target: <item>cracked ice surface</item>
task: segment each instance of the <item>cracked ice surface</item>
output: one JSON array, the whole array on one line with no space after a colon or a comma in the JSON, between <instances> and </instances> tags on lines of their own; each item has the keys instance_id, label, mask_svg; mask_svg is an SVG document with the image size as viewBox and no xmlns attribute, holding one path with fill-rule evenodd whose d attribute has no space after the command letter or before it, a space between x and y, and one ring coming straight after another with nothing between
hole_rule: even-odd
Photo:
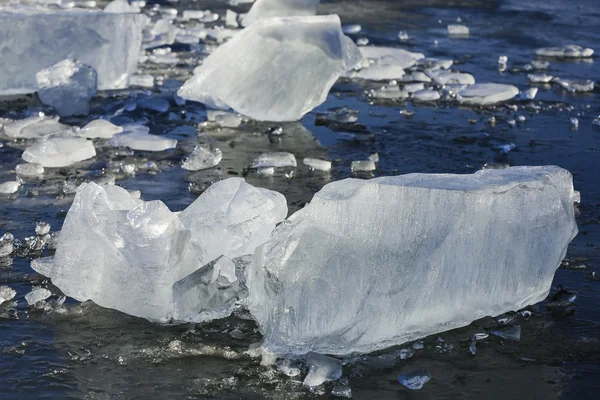
<instances>
[{"instance_id":1,"label":"cracked ice surface","mask_svg":"<svg viewBox=\"0 0 600 400\"><path fill-rule=\"evenodd\" d=\"M102 307L113 308L134 316L161 321L176 319L197 322L228 316L238 298L239 284L232 261L228 259L252 253L255 247L267 240L276 223L287 215L287 205L282 195L268 190L255 188L239 178L231 178L214 184L183 212L174 214L160 201L145 202L131 196L126 190L116 186L100 186L94 183L83 184L79 189L63 225L56 256L32 261L32 268L49 278L66 295L80 301L91 300Z\"/></svg>"},{"instance_id":2,"label":"cracked ice surface","mask_svg":"<svg viewBox=\"0 0 600 400\"><path fill-rule=\"evenodd\" d=\"M36 73L68 58L74 58L96 70L99 90L122 88L127 85L127 75L134 73L139 57L142 38L142 31L147 22L147 16L139 14L116 14L99 11L77 10L55 12L49 9L18 6L4 7L0 6L0 54L2 54L2 74L0 74L0 94L8 95L12 94L31 93L37 90Z\"/></svg>"},{"instance_id":3,"label":"cracked ice surface","mask_svg":"<svg viewBox=\"0 0 600 400\"><path fill-rule=\"evenodd\" d=\"M547 296L554 274L565 254L568 244L577 232L574 216L572 175L567 171L553 166L541 167L515 167L499 170L483 170L472 175L432 174L413 174L367 180L346 179L326 185L305 208L294 214L274 231L269 241L256 250L252 264L246 272L249 290L248 305L264 336L263 349L276 354L301 354L311 351L327 354L366 353L465 325L488 314L493 316L539 302Z\"/></svg>"},{"instance_id":4,"label":"cracked ice surface","mask_svg":"<svg viewBox=\"0 0 600 400\"><path fill-rule=\"evenodd\" d=\"M273 18L261 21L243 30L209 56L190 79L179 89L178 94L182 98L201 102L212 108L223 109L231 108L237 112L257 120L274 121L294 121L325 101L330 89L339 77L362 61L362 57L355 44L342 33L340 19L335 15L326 16Z\"/></svg>"}]
</instances>

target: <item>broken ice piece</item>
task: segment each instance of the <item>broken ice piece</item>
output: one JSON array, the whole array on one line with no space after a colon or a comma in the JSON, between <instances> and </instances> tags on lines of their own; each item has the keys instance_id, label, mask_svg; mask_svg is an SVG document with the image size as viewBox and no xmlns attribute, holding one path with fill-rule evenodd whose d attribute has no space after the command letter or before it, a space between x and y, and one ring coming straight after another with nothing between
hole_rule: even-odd
<instances>
[{"instance_id":1,"label":"broken ice piece","mask_svg":"<svg viewBox=\"0 0 600 400\"><path fill-rule=\"evenodd\" d=\"M16 291L8 286L0 286L0 305L4 304L3 303L13 299L16 295Z\"/></svg>"},{"instance_id":2,"label":"broken ice piece","mask_svg":"<svg viewBox=\"0 0 600 400\"><path fill-rule=\"evenodd\" d=\"M230 28L237 28L240 26L239 25L237 21L238 14L237 13L233 11L228 9L226 12L225 21L225 25Z\"/></svg>"},{"instance_id":3,"label":"broken ice piece","mask_svg":"<svg viewBox=\"0 0 600 400\"><path fill-rule=\"evenodd\" d=\"M331 392L331 395L335 397L340 397L351 398L352 396L351 387L350 389L348 381L346 377L342 378L336 383Z\"/></svg>"},{"instance_id":4,"label":"broken ice piece","mask_svg":"<svg viewBox=\"0 0 600 400\"><path fill-rule=\"evenodd\" d=\"M411 68L419 60L424 59L424 54L412 52L399 48L376 46L361 46L359 49L364 58L376 65L393 65L403 69ZM363 62L362 67L369 67L370 64L364 64Z\"/></svg>"},{"instance_id":5,"label":"broken ice piece","mask_svg":"<svg viewBox=\"0 0 600 400\"><path fill-rule=\"evenodd\" d=\"M571 92L589 92L594 90L595 82L591 80L581 80L559 79L558 78L554 80L563 88Z\"/></svg>"},{"instance_id":6,"label":"broken ice piece","mask_svg":"<svg viewBox=\"0 0 600 400\"><path fill-rule=\"evenodd\" d=\"M399 66L393 65L374 65L367 68L362 69L357 73L350 76L355 76L360 79L370 80L377 81L383 81L397 79L401 79L405 73L403 68Z\"/></svg>"},{"instance_id":7,"label":"broken ice piece","mask_svg":"<svg viewBox=\"0 0 600 400\"><path fill-rule=\"evenodd\" d=\"M109 142L112 147L127 147L133 150L148 151L163 151L177 147L177 140L166 138L156 135L136 131L131 132L125 132L114 135Z\"/></svg>"},{"instance_id":8,"label":"broken ice piece","mask_svg":"<svg viewBox=\"0 0 600 400\"><path fill-rule=\"evenodd\" d=\"M221 112L214 116L214 122L218 124L219 126L231 128L235 128L240 126L242 122L242 117L234 113L226 112Z\"/></svg>"},{"instance_id":9,"label":"broken ice piece","mask_svg":"<svg viewBox=\"0 0 600 400\"><path fill-rule=\"evenodd\" d=\"M59 123L57 118L47 117L42 114L40 115L36 115L20 120L12 121L4 127L4 133L8 136L13 138L32 139L37 139L46 138L54 136L71 136L75 131L72 127Z\"/></svg>"},{"instance_id":10,"label":"broken ice piece","mask_svg":"<svg viewBox=\"0 0 600 400\"><path fill-rule=\"evenodd\" d=\"M579 123L579 122L578 118L574 117L571 117L570 120L571 126L573 130L574 130L578 129Z\"/></svg>"},{"instance_id":11,"label":"broken ice piece","mask_svg":"<svg viewBox=\"0 0 600 400\"><path fill-rule=\"evenodd\" d=\"M412 99L417 102L424 102L435 101L439 100L441 96L439 92L435 90L425 89L414 92L412 95Z\"/></svg>"},{"instance_id":12,"label":"broken ice piece","mask_svg":"<svg viewBox=\"0 0 600 400\"><path fill-rule=\"evenodd\" d=\"M294 377L300 375L301 371L299 367L295 365L288 359L283 359L279 361L276 364L280 372L289 377Z\"/></svg>"},{"instance_id":13,"label":"broken ice piece","mask_svg":"<svg viewBox=\"0 0 600 400\"><path fill-rule=\"evenodd\" d=\"M12 194L17 192L21 184L17 181L8 181L6 182L0 183L0 194Z\"/></svg>"},{"instance_id":14,"label":"broken ice piece","mask_svg":"<svg viewBox=\"0 0 600 400\"><path fill-rule=\"evenodd\" d=\"M477 83L459 92L457 98L461 103L475 105L490 105L509 100L519 94L519 90L515 86L503 84L491 83Z\"/></svg>"},{"instance_id":15,"label":"broken ice piece","mask_svg":"<svg viewBox=\"0 0 600 400\"><path fill-rule=\"evenodd\" d=\"M520 341L521 329L520 325L506 325L491 330L490 333L505 340Z\"/></svg>"},{"instance_id":16,"label":"broken ice piece","mask_svg":"<svg viewBox=\"0 0 600 400\"><path fill-rule=\"evenodd\" d=\"M182 162L182 168L192 171L196 171L211 168L219 164L222 159L223 155L221 150L211 145L197 145L189 156Z\"/></svg>"},{"instance_id":17,"label":"broken ice piece","mask_svg":"<svg viewBox=\"0 0 600 400\"><path fill-rule=\"evenodd\" d=\"M470 74L466 73L454 72L446 70L439 70L435 71L432 71L428 73L431 79L440 85L455 84L460 84L471 85L475 84L475 78Z\"/></svg>"},{"instance_id":18,"label":"broken ice piece","mask_svg":"<svg viewBox=\"0 0 600 400\"><path fill-rule=\"evenodd\" d=\"M533 87L519 92L519 95L520 99L525 100L534 100L538 92L538 88L537 87Z\"/></svg>"},{"instance_id":19,"label":"broken ice piece","mask_svg":"<svg viewBox=\"0 0 600 400\"><path fill-rule=\"evenodd\" d=\"M303 161L304 165L308 166L311 170L328 171L332 170L331 169L331 162L329 161L311 158L304 158Z\"/></svg>"},{"instance_id":20,"label":"broken ice piece","mask_svg":"<svg viewBox=\"0 0 600 400\"><path fill-rule=\"evenodd\" d=\"M242 31L207 57L201 66L196 69L193 77L186 81L177 93L182 98L200 102L213 109L232 109L241 114L257 120L274 121L295 121L326 100L328 92L339 77L360 62L362 58L355 44L342 33L339 16L329 16L274 18L259 22ZM314 72L318 65L318 73Z\"/></svg>"},{"instance_id":21,"label":"broken ice piece","mask_svg":"<svg viewBox=\"0 0 600 400\"><path fill-rule=\"evenodd\" d=\"M252 161L250 168L263 168L274 167L278 168L281 167L297 167L297 162L295 157L293 154L285 152L274 152L272 153L264 153Z\"/></svg>"},{"instance_id":22,"label":"broken ice piece","mask_svg":"<svg viewBox=\"0 0 600 400\"><path fill-rule=\"evenodd\" d=\"M275 172L275 168L273 167L267 167L265 168L260 168L256 169L256 173L259 175L264 176L270 176L274 175Z\"/></svg>"},{"instance_id":23,"label":"broken ice piece","mask_svg":"<svg viewBox=\"0 0 600 400\"><path fill-rule=\"evenodd\" d=\"M36 163L49 168L65 167L84 160L94 157L96 152L92 142L82 138L53 138L41 140L26 148L22 155L22 159L30 163Z\"/></svg>"},{"instance_id":24,"label":"broken ice piece","mask_svg":"<svg viewBox=\"0 0 600 400\"><path fill-rule=\"evenodd\" d=\"M352 161L351 166L351 171L354 172L370 172L376 170L376 166L374 162L370 160L361 160L357 161Z\"/></svg>"},{"instance_id":25,"label":"broken ice piece","mask_svg":"<svg viewBox=\"0 0 600 400\"><path fill-rule=\"evenodd\" d=\"M315 15L317 6L321 0L256 0L247 14L242 17L242 25L246 27L267 18L278 17L305 16Z\"/></svg>"},{"instance_id":26,"label":"broken ice piece","mask_svg":"<svg viewBox=\"0 0 600 400\"><path fill-rule=\"evenodd\" d=\"M340 379L342 375L342 362L337 359L313 352L309 352L306 357L306 363L309 371L304 380L302 385L309 387L315 387L329 381L334 381Z\"/></svg>"},{"instance_id":27,"label":"broken ice piece","mask_svg":"<svg viewBox=\"0 0 600 400\"><path fill-rule=\"evenodd\" d=\"M90 66L73 59L66 59L36 73L36 79L38 90L38 96L43 104L49 105L55 109L60 116L85 115L89 114L89 103L91 98L96 94L97 88L97 72Z\"/></svg>"},{"instance_id":28,"label":"broken ice piece","mask_svg":"<svg viewBox=\"0 0 600 400\"><path fill-rule=\"evenodd\" d=\"M408 389L413 390L419 390L431 379L431 375L425 370L421 369L417 369L404 374L398 376L398 382Z\"/></svg>"},{"instance_id":29,"label":"broken ice piece","mask_svg":"<svg viewBox=\"0 0 600 400\"><path fill-rule=\"evenodd\" d=\"M469 29L467 26L463 25L456 24L452 24L447 26L447 31L449 36L468 36L469 34Z\"/></svg>"},{"instance_id":30,"label":"broken ice piece","mask_svg":"<svg viewBox=\"0 0 600 400\"><path fill-rule=\"evenodd\" d=\"M43 236L49 233L51 228L50 224L45 222L37 222L35 227L35 231L36 235L41 236Z\"/></svg>"},{"instance_id":31,"label":"broken ice piece","mask_svg":"<svg viewBox=\"0 0 600 400\"><path fill-rule=\"evenodd\" d=\"M129 86L134 86L148 88L153 88L155 79L154 76L146 74L142 74L144 75L133 75L129 76L128 81Z\"/></svg>"},{"instance_id":32,"label":"broken ice piece","mask_svg":"<svg viewBox=\"0 0 600 400\"><path fill-rule=\"evenodd\" d=\"M594 50L590 48L585 48L581 46L575 45L568 45L561 47L552 47L540 48L535 50L535 55L543 57L566 58L586 58L590 57L594 54Z\"/></svg>"},{"instance_id":33,"label":"broken ice piece","mask_svg":"<svg viewBox=\"0 0 600 400\"><path fill-rule=\"evenodd\" d=\"M19 176L28 177L33 177L42 175L44 172L44 168L42 165L33 163L24 163L16 165L15 169L15 173Z\"/></svg>"},{"instance_id":34,"label":"broken ice piece","mask_svg":"<svg viewBox=\"0 0 600 400\"><path fill-rule=\"evenodd\" d=\"M369 92L369 96L374 98L383 99L389 99L402 100L408 98L410 94L408 91L401 89L396 85L392 86L384 86L380 89L376 90L372 90Z\"/></svg>"},{"instance_id":35,"label":"broken ice piece","mask_svg":"<svg viewBox=\"0 0 600 400\"><path fill-rule=\"evenodd\" d=\"M533 83L547 83L551 81L554 77L549 75L543 74L528 74L527 76L529 81Z\"/></svg>"},{"instance_id":36,"label":"broken ice piece","mask_svg":"<svg viewBox=\"0 0 600 400\"><path fill-rule=\"evenodd\" d=\"M79 130L79 135L85 138L92 139L97 138L108 139L114 136L115 134L123 132L123 128L119 126L115 125L108 121L103 119L97 119L91 121Z\"/></svg>"},{"instance_id":37,"label":"broken ice piece","mask_svg":"<svg viewBox=\"0 0 600 400\"><path fill-rule=\"evenodd\" d=\"M44 288L34 288L32 291L25 295L25 299L30 306L34 305L39 302L43 301L50 297L52 294L48 289Z\"/></svg>"},{"instance_id":38,"label":"broken ice piece","mask_svg":"<svg viewBox=\"0 0 600 400\"><path fill-rule=\"evenodd\" d=\"M345 25L342 27L342 31L346 34L355 34L359 33L362 29L361 25L357 24L353 24L349 25Z\"/></svg>"},{"instance_id":39,"label":"broken ice piece","mask_svg":"<svg viewBox=\"0 0 600 400\"><path fill-rule=\"evenodd\" d=\"M517 147L516 146L514 143L510 143L508 144L498 145L496 148L506 155L508 153Z\"/></svg>"},{"instance_id":40,"label":"broken ice piece","mask_svg":"<svg viewBox=\"0 0 600 400\"><path fill-rule=\"evenodd\" d=\"M14 248L13 244L14 240L14 236L10 233L6 233L1 237L0 238L0 257L3 257L9 255L13 252Z\"/></svg>"}]
</instances>

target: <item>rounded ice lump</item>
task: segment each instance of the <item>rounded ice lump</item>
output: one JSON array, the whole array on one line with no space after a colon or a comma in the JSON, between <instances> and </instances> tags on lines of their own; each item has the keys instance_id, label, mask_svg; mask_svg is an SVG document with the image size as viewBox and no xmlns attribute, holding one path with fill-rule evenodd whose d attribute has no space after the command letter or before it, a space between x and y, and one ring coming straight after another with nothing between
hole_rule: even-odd
<instances>
[{"instance_id":1,"label":"rounded ice lump","mask_svg":"<svg viewBox=\"0 0 600 400\"><path fill-rule=\"evenodd\" d=\"M311 351L327 354L345 355L355 352L367 353L461 326L488 315L494 316L539 302L547 296L554 274L577 230L574 216L572 175L567 171L555 166L541 167L515 167L498 170L483 170L471 175L435 174L413 174L367 180L347 179L326 185L305 208L295 213L275 230L268 242L256 249L251 266L246 271L249 294L247 303L264 336L263 349L274 354L302 354Z\"/></svg>"},{"instance_id":2,"label":"rounded ice lump","mask_svg":"<svg viewBox=\"0 0 600 400\"><path fill-rule=\"evenodd\" d=\"M222 109L230 108L241 114L257 120L274 121L295 121L325 101L330 89L339 77L362 61L362 56L353 41L342 33L340 19L337 15L304 17L272 18L260 21L243 30L209 56L177 93L181 98L201 102L211 108Z\"/></svg>"}]
</instances>

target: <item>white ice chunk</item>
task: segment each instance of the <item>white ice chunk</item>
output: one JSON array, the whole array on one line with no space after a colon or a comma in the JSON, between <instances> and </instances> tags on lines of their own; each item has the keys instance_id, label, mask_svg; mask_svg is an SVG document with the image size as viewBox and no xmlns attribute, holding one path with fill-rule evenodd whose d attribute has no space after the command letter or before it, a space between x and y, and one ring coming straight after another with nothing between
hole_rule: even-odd
<instances>
[{"instance_id":1,"label":"white ice chunk","mask_svg":"<svg viewBox=\"0 0 600 400\"><path fill-rule=\"evenodd\" d=\"M0 183L0 194L12 194L17 192L21 184L17 181L8 181L6 182Z\"/></svg>"},{"instance_id":2,"label":"white ice chunk","mask_svg":"<svg viewBox=\"0 0 600 400\"><path fill-rule=\"evenodd\" d=\"M15 170L16 174L20 176L29 177L36 177L44 174L44 168L42 165L33 163L24 163L16 165Z\"/></svg>"},{"instance_id":3,"label":"white ice chunk","mask_svg":"<svg viewBox=\"0 0 600 400\"><path fill-rule=\"evenodd\" d=\"M331 162L329 161L312 158L303 158L303 163L312 170L325 171L330 171L331 169Z\"/></svg>"},{"instance_id":4,"label":"white ice chunk","mask_svg":"<svg viewBox=\"0 0 600 400\"><path fill-rule=\"evenodd\" d=\"M557 83L563 88L571 92L589 92L594 90L595 82L591 80L583 80L561 79L556 78L555 82Z\"/></svg>"},{"instance_id":5,"label":"white ice chunk","mask_svg":"<svg viewBox=\"0 0 600 400\"><path fill-rule=\"evenodd\" d=\"M128 79L129 86L135 86L147 88L153 88L154 86L154 77L151 75L145 74L141 74L143 75L133 75L129 76L129 81Z\"/></svg>"},{"instance_id":6,"label":"white ice chunk","mask_svg":"<svg viewBox=\"0 0 600 400\"><path fill-rule=\"evenodd\" d=\"M463 84L470 85L475 84L475 79L472 74L466 73L455 72L444 70L438 70L429 72L429 76L437 83L441 85L452 84Z\"/></svg>"},{"instance_id":7,"label":"white ice chunk","mask_svg":"<svg viewBox=\"0 0 600 400\"><path fill-rule=\"evenodd\" d=\"M422 102L435 101L439 100L441 96L439 92L435 90L425 89L414 92L412 95L413 100L418 102Z\"/></svg>"},{"instance_id":8,"label":"white ice chunk","mask_svg":"<svg viewBox=\"0 0 600 400\"><path fill-rule=\"evenodd\" d=\"M529 88L520 92L519 93L519 97L523 100L534 100L537 94L538 90L537 86L532 88Z\"/></svg>"},{"instance_id":9,"label":"white ice chunk","mask_svg":"<svg viewBox=\"0 0 600 400\"><path fill-rule=\"evenodd\" d=\"M594 50L590 48L585 48L581 46L575 45L569 45L561 47L552 47L540 48L535 50L535 54L542 57L565 58L589 58L594 54Z\"/></svg>"},{"instance_id":10,"label":"white ice chunk","mask_svg":"<svg viewBox=\"0 0 600 400\"><path fill-rule=\"evenodd\" d=\"M16 295L16 291L8 286L0 286L0 305L4 304L3 303L13 299Z\"/></svg>"},{"instance_id":11,"label":"white ice chunk","mask_svg":"<svg viewBox=\"0 0 600 400\"><path fill-rule=\"evenodd\" d=\"M274 18L257 23L242 31L206 58L195 74L179 89L178 94L181 98L202 102L211 108L222 109L231 108L241 114L258 120L281 121L297 120L318 105L324 102L331 87L340 76L359 62L361 57L354 43L342 33L340 21L337 16Z\"/></svg>"},{"instance_id":12,"label":"white ice chunk","mask_svg":"<svg viewBox=\"0 0 600 400\"><path fill-rule=\"evenodd\" d=\"M42 301L43 301L50 297L52 294L48 289L44 288L34 288L32 291L25 295L25 299L30 306Z\"/></svg>"},{"instance_id":13,"label":"white ice chunk","mask_svg":"<svg viewBox=\"0 0 600 400\"><path fill-rule=\"evenodd\" d=\"M357 24L352 24L350 25L344 25L342 28L343 32L346 34L356 34L360 32L361 32L362 28L361 25Z\"/></svg>"},{"instance_id":14,"label":"white ice chunk","mask_svg":"<svg viewBox=\"0 0 600 400\"><path fill-rule=\"evenodd\" d=\"M124 88L127 83L127 75L135 71L139 57L143 30L148 18L140 14L116 14L99 11L77 10L66 12L56 12L46 8L4 8L0 7L0 48L2 48L2 70L0 76L0 93L5 94L33 93L37 90L36 73L65 59L77 59L82 63L90 66L97 72L98 90Z\"/></svg>"},{"instance_id":15,"label":"white ice chunk","mask_svg":"<svg viewBox=\"0 0 600 400\"><path fill-rule=\"evenodd\" d=\"M410 73L404 76L402 80L405 82L423 82L427 83L432 81L432 79L423 72L421 71L411 71Z\"/></svg>"},{"instance_id":16,"label":"white ice chunk","mask_svg":"<svg viewBox=\"0 0 600 400\"><path fill-rule=\"evenodd\" d=\"M553 80L553 76L544 74L528 74L527 76L529 81L533 83L548 83Z\"/></svg>"},{"instance_id":17,"label":"white ice chunk","mask_svg":"<svg viewBox=\"0 0 600 400\"><path fill-rule=\"evenodd\" d=\"M354 172L370 172L376 170L376 166L374 162L371 160L361 160L357 161L352 161L351 166L351 171Z\"/></svg>"},{"instance_id":18,"label":"white ice chunk","mask_svg":"<svg viewBox=\"0 0 600 400\"><path fill-rule=\"evenodd\" d=\"M196 171L211 168L219 164L223 156L222 151L218 148L211 146L197 145L194 149L190 156L185 159L182 164L182 168L187 170Z\"/></svg>"},{"instance_id":19,"label":"white ice chunk","mask_svg":"<svg viewBox=\"0 0 600 400\"><path fill-rule=\"evenodd\" d=\"M425 88L424 84L422 83L411 83L413 84L408 84L403 86L403 90L404 90L410 93L413 93L424 90Z\"/></svg>"},{"instance_id":20,"label":"white ice chunk","mask_svg":"<svg viewBox=\"0 0 600 400\"><path fill-rule=\"evenodd\" d=\"M57 118L36 115L20 120L13 121L4 127L4 131L6 135L13 138L26 139L34 139L47 138L53 136L71 136L75 131L72 127L59 123Z\"/></svg>"},{"instance_id":21,"label":"white ice chunk","mask_svg":"<svg viewBox=\"0 0 600 400\"><path fill-rule=\"evenodd\" d=\"M468 27L464 25L454 24L452 24L447 26L447 31L449 36L468 36L470 32Z\"/></svg>"},{"instance_id":22,"label":"white ice chunk","mask_svg":"<svg viewBox=\"0 0 600 400\"><path fill-rule=\"evenodd\" d=\"M97 119L89 122L79 131L79 135L85 138L92 139L97 138L108 139L112 137L116 134L123 132L123 128L119 126L113 124L109 121L102 119Z\"/></svg>"},{"instance_id":23,"label":"white ice chunk","mask_svg":"<svg viewBox=\"0 0 600 400\"><path fill-rule=\"evenodd\" d=\"M239 27L238 20L237 22L238 15L237 13L233 11L228 9L226 12L225 23L226 26L230 28L237 28Z\"/></svg>"},{"instance_id":24,"label":"white ice chunk","mask_svg":"<svg viewBox=\"0 0 600 400\"><path fill-rule=\"evenodd\" d=\"M403 77L405 73L403 68L399 66L395 65L374 65L369 67L361 69L357 74L356 72L356 77L361 79L379 81L399 79Z\"/></svg>"},{"instance_id":25,"label":"white ice chunk","mask_svg":"<svg viewBox=\"0 0 600 400\"><path fill-rule=\"evenodd\" d=\"M267 243L256 250L251 266L246 271L249 294L247 305L257 321L264 338L263 349L274 354L303 354L308 351L342 355L358 352L367 353L465 325L485 316L494 316L539 302L548 295L555 272L566 253L568 244L578 231L574 216L572 175L567 171L554 166L481 170L471 175L435 174L413 174L365 180L347 179L326 185L307 206L278 226Z\"/></svg>"},{"instance_id":26,"label":"white ice chunk","mask_svg":"<svg viewBox=\"0 0 600 400\"><path fill-rule=\"evenodd\" d=\"M458 100L462 103L476 105L489 105L509 100L519 94L519 90L514 86L505 84L489 83L477 83L459 92Z\"/></svg>"},{"instance_id":27,"label":"white ice chunk","mask_svg":"<svg viewBox=\"0 0 600 400\"><path fill-rule=\"evenodd\" d=\"M278 17L303 16L308 16L315 15L317 6L321 0L256 0L247 14L243 16L241 21L243 26L248 26L262 20L267 18Z\"/></svg>"},{"instance_id":28,"label":"white ice chunk","mask_svg":"<svg viewBox=\"0 0 600 400\"><path fill-rule=\"evenodd\" d=\"M252 187L238 177L215 183L186 209L178 215L172 212L160 201L145 202L133 198L126 189L115 186L99 186L94 183L82 184L65 219L55 257L33 260L31 268L48 277L66 295L80 301L91 300L102 307L113 308L132 315L158 321L180 320L199 322L229 315L237 300L237 278L232 263L226 259L216 260L224 254L233 257L252 253L255 247L266 240L278 221L285 217L287 210L285 199L278 193Z\"/></svg>"},{"instance_id":29,"label":"white ice chunk","mask_svg":"<svg viewBox=\"0 0 600 400\"><path fill-rule=\"evenodd\" d=\"M137 5L131 4L126 0L113 0L104 8L104 12L109 13L139 13L140 9Z\"/></svg>"},{"instance_id":30,"label":"white ice chunk","mask_svg":"<svg viewBox=\"0 0 600 400\"><path fill-rule=\"evenodd\" d=\"M96 152L92 142L82 138L53 138L41 140L26 148L22 155L22 159L30 163L36 163L49 168L65 167L84 160L94 157Z\"/></svg>"},{"instance_id":31,"label":"white ice chunk","mask_svg":"<svg viewBox=\"0 0 600 400\"><path fill-rule=\"evenodd\" d=\"M97 88L97 73L93 68L76 60L67 59L57 63L50 67L39 71L36 75L36 79L38 90L38 96L43 104L51 106L57 111L60 116L85 115L89 114L89 103L91 98L96 94Z\"/></svg>"},{"instance_id":32,"label":"white ice chunk","mask_svg":"<svg viewBox=\"0 0 600 400\"><path fill-rule=\"evenodd\" d=\"M453 64L453 60L444 59L430 58L424 58L417 61L417 67L421 68L425 70L434 71L441 69L449 69Z\"/></svg>"},{"instance_id":33,"label":"white ice chunk","mask_svg":"<svg viewBox=\"0 0 600 400\"><path fill-rule=\"evenodd\" d=\"M316 387L328 381L336 381L342 377L342 362L337 359L313 352L309 352L306 357L306 363L309 370L307 375L303 381L303 385L309 387Z\"/></svg>"},{"instance_id":34,"label":"white ice chunk","mask_svg":"<svg viewBox=\"0 0 600 400\"><path fill-rule=\"evenodd\" d=\"M128 147L133 150L148 151L162 151L175 148L177 144L177 140L137 131L125 132L114 135L109 142L112 147Z\"/></svg>"},{"instance_id":35,"label":"white ice chunk","mask_svg":"<svg viewBox=\"0 0 600 400\"><path fill-rule=\"evenodd\" d=\"M401 89L396 85L391 85L389 86L385 86L379 89L375 89L370 91L369 95L372 97L382 99L387 99L402 100L408 98L410 93L408 91Z\"/></svg>"},{"instance_id":36,"label":"white ice chunk","mask_svg":"<svg viewBox=\"0 0 600 400\"><path fill-rule=\"evenodd\" d=\"M286 152L271 152L269 153L264 153L252 161L250 168L256 168L281 167L297 167L297 162L295 157L293 154Z\"/></svg>"},{"instance_id":37,"label":"white ice chunk","mask_svg":"<svg viewBox=\"0 0 600 400\"><path fill-rule=\"evenodd\" d=\"M403 69L406 69L412 67L419 60L424 58L424 54L411 52L400 48L373 46L361 46L359 49L363 56L372 63L379 65L394 65Z\"/></svg>"}]
</instances>

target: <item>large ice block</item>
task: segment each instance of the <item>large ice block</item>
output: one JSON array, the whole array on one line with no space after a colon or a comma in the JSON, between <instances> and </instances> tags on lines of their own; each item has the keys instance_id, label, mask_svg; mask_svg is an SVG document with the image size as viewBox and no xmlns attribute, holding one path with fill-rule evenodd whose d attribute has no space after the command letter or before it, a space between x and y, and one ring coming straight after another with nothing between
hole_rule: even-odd
<instances>
[{"instance_id":1,"label":"large ice block","mask_svg":"<svg viewBox=\"0 0 600 400\"><path fill-rule=\"evenodd\" d=\"M306 113L325 101L331 87L342 74L362 61L362 56L353 41L342 33L340 19L335 15L327 16L272 18L260 21L243 30L209 56L197 70L196 74L179 89L178 94L181 98L202 102L211 108L230 109L257 120L276 121L297 121Z\"/></svg>"},{"instance_id":2,"label":"large ice block","mask_svg":"<svg viewBox=\"0 0 600 400\"><path fill-rule=\"evenodd\" d=\"M46 8L17 6L13 5L4 6L0 5L0 54L2 55L0 65L0 95L31 93L37 90L36 73L68 58L74 58L96 69L98 80L98 90L122 88L127 85L127 76L135 71L140 53L143 29L147 21L147 17L141 14L117 14L88 10L69 10L57 11Z\"/></svg>"},{"instance_id":3,"label":"large ice block","mask_svg":"<svg viewBox=\"0 0 600 400\"><path fill-rule=\"evenodd\" d=\"M125 189L115 186L100 186L94 183L83 184L79 189L64 222L55 256L32 261L32 268L48 278L66 295L80 301L91 300L102 307L113 308L132 315L158 321L179 320L199 322L229 315L238 299L238 284L234 263L225 256L235 257L252 253L255 247L267 240L276 223L286 215L287 208L284 197L277 193L253 187L240 178L233 178L215 183L185 210L178 215L172 212L160 201L145 202L135 198Z\"/></svg>"},{"instance_id":4,"label":"large ice block","mask_svg":"<svg viewBox=\"0 0 600 400\"><path fill-rule=\"evenodd\" d=\"M554 274L577 230L574 217L572 176L568 171L554 166L540 167L516 167L499 170L483 170L471 175L433 174L413 174L367 180L347 179L326 185L305 208L294 214L274 231L269 241L255 251L252 264L247 271L249 292L248 305L264 336L263 349L278 354L301 354L310 351L339 355L357 352L370 352L443 331L467 325L474 320L489 315L493 316L539 302L547 296Z\"/></svg>"}]
</instances>

